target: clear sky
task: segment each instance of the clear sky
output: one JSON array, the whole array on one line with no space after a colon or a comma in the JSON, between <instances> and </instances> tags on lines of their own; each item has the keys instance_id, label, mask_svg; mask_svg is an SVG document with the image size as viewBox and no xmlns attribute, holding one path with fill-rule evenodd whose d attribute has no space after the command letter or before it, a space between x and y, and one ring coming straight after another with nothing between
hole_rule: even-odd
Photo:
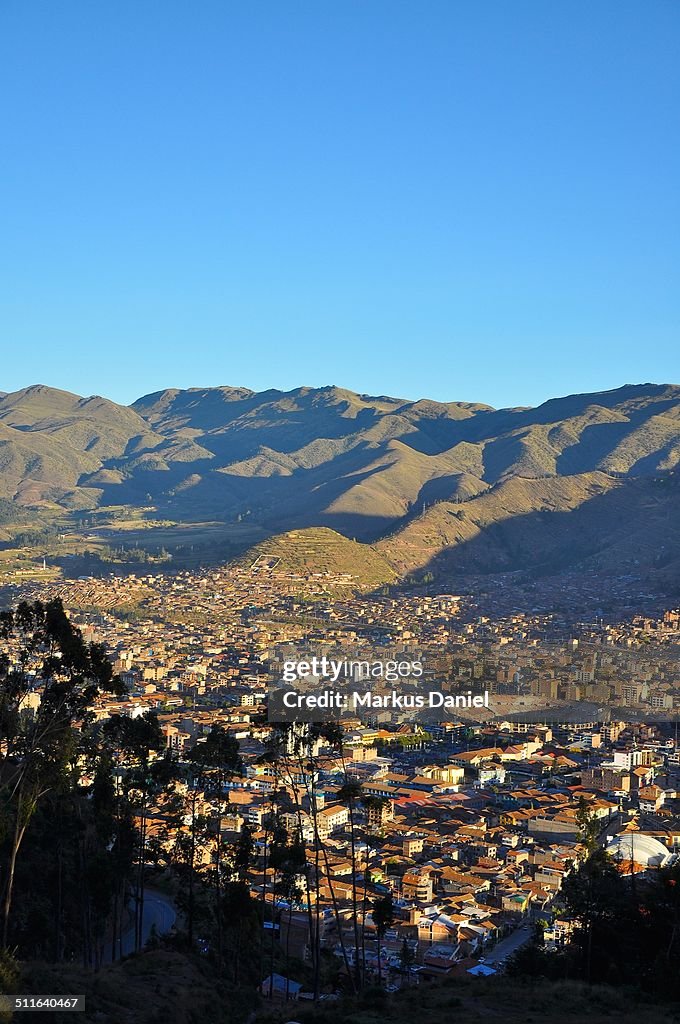
<instances>
[{"instance_id":1,"label":"clear sky","mask_svg":"<svg viewBox=\"0 0 680 1024\"><path fill-rule=\"evenodd\" d=\"M228 384L262 388L336 384L367 393L532 405L551 396L645 381L680 381L680 217L679 213L680 5L676 0L31 0L1 0L0 5L0 390L13 390L37 382L126 402L158 388Z\"/></svg>"}]
</instances>

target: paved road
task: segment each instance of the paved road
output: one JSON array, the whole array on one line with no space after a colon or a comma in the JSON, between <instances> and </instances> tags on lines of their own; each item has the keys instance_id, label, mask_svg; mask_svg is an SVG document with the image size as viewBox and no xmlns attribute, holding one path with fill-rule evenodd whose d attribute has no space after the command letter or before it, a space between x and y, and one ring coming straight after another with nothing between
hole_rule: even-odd
<instances>
[{"instance_id":1,"label":"paved road","mask_svg":"<svg viewBox=\"0 0 680 1024\"><path fill-rule=\"evenodd\" d=\"M616 835L621 829L624 824L628 819L626 814L622 814L617 811L605 822L597 837L597 841L602 847L606 847L607 843L606 841L607 835Z\"/></svg>"},{"instance_id":2,"label":"paved road","mask_svg":"<svg viewBox=\"0 0 680 1024\"><path fill-rule=\"evenodd\" d=\"M157 890L151 889L146 889L145 893L142 930L142 946L148 941L153 927L159 935L166 933L173 927L177 918L175 907L169 897ZM134 922L122 934L122 955L128 955L135 951L135 931ZM104 962L110 962L112 958L110 943L105 951ZM134 916L134 899L129 902L130 911ZM116 956L118 956L118 944L117 942Z\"/></svg>"},{"instance_id":3,"label":"paved road","mask_svg":"<svg viewBox=\"0 0 680 1024\"><path fill-rule=\"evenodd\" d=\"M531 925L522 925L509 935L503 939L489 952L484 961L489 966L495 966L530 940L532 936L532 930Z\"/></svg>"}]
</instances>

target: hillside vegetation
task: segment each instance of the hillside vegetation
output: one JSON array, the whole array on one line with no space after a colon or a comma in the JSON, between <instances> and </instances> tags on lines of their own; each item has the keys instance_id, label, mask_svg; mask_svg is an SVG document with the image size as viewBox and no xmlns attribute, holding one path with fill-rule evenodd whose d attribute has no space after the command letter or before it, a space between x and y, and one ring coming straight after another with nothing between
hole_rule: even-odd
<instances>
[{"instance_id":1,"label":"hillside vegetation","mask_svg":"<svg viewBox=\"0 0 680 1024\"><path fill-rule=\"evenodd\" d=\"M621 1024L670 1024L677 1021L677 1014L667 1006L656 1006L639 992L611 986L585 984L571 981L553 982L538 977L535 981L519 981L503 977L481 979L461 977L439 983L427 984L386 997L371 989L358 998L306 1007L298 1003L274 1010L265 1009L257 1016L257 1024L283 1024L289 1020L303 1024L414 1024L447 1024L451 1022L501 1022L509 1024L608 1024L611 1020Z\"/></svg>"},{"instance_id":2,"label":"hillside vegetation","mask_svg":"<svg viewBox=\"0 0 680 1024\"><path fill-rule=\"evenodd\" d=\"M87 1012L75 1014L43 1012L45 1023L83 1019L106 1024L242 1024L284 1024L290 1020L306 1024L413 1024L444 1024L449 1021L502 1022L508 1024L605 1024L615 1020L619 1024L674 1024L679 1017L672 1007L655 1004L635 989L568 981L553 982L541 977L529 982L502 977L487 979L461 977L396 993L391 997L371 989L359 997L313 1004L270 1004L245 988L237 989L216 977L211 965L201 958L158 949L107 966L94 974L78 965L31 963L23 965L21 984L23 990L38 993L84 993Z\"/></svg>"},{"instance_id":3,"label":"hillside vegetation","mask_svg":"<svg viewBox=\"0 0 680 1024\"><path fill-rule=\"evenodd\" d=\"M44 1022L91 1021L100 1024L202 1024L209 1021L213 1024L245 1024L257 1001L255 993L246 989L236 989L216 976L214 969L205 959L166 950L154 950L111 964L104 965L95 973L77 964L55 964L31 962L22 965L20 990L35 993L76 993L85 995L85 1012L42 1011L41 1018Z\"/></svg>"}]
</instances>

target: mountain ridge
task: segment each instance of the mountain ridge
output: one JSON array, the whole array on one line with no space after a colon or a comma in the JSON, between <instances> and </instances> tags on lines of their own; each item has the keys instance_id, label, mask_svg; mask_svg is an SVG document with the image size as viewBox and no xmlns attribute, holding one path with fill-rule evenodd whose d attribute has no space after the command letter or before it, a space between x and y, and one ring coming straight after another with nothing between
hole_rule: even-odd
<instances>
[{"instance_id":1,"label":"mountain ridge","mask_svg":"<svg viewBox=\"0 0 680 1024\"><path fill-rule=\"evenodd\" d=\"M0 395L0 498L21 508L55 512L115 506L153 507L175 521L208 518L229 522L248 520L270 533L325 526L351 539L370 543L402 573L433 563L460 572L474 549L474 565L513 565L512 544L532 558L524 516L572 513L561 527L567 539L576 520L594 541L607 527L599 509L606 506L617 521L629 501L645 530L644 497L658 475L673 475L680 463L680 385L647 383L626 385L605 391L552 398L538 406L498 409L476 402L441 402L362 394L334 386L256 392L245 387L171 388L151 393L124 407L98 394L85 397L40 384ZM498 538L507 534L514 538L506 551ZM490 550L483 553L478 536L489 538ZM667 529L675 545L672 515Z\"/></svg>"}]
</instances>

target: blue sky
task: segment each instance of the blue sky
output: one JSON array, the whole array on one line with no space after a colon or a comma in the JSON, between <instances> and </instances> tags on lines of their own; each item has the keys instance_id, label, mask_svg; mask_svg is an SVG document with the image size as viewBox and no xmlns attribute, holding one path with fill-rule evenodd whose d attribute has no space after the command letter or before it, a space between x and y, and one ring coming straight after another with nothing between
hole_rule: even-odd
<instances>
[{"instance_id":1,"label":"blue sky","mask_svg":"<svg viewBox=\"0 0 680 1024\"><path fill-rule=\"evenodd\" d=\"M364 392L508 405L537 403L553 395L615 387L625 382L680 381L680 219L679 212L680 6L676 0L247 0L115 0L4 0L0 6L0 331L2 391L38 382L127 402L158 388L228 384L262 388L336 384Z\"/></svg>"}]
</instances>

